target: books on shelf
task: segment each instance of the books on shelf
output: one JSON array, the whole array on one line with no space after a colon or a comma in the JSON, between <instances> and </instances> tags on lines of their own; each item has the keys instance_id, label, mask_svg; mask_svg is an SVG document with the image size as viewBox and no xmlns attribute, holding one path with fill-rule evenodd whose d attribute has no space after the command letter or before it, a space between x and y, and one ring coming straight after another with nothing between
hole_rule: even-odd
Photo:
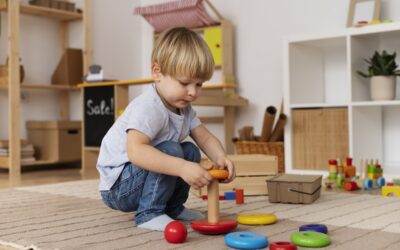
<instances>
[{"instance_id":1,"label":"books on shelf","mask_svg":"<svg viewBox=\"0 0 400 250\"><path fill-rule=\"evenodd\" d=\"M35 161L35 157L34 156L35 153L33 144L31 144L26 140L21 140L21 145L20 149L21 153L21 162L26 162ZM9 157L9 153L10 149L9 148L9 141L5 140L0 140L0 165L8 165Z\"/></svg>"}]
</instances>

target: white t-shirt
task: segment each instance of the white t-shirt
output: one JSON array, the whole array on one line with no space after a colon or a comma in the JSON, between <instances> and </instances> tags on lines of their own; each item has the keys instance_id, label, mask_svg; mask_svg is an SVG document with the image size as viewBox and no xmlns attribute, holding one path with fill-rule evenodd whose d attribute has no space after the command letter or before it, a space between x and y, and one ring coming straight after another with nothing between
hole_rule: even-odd
<instances>
[{"instance_id":1,"label":"white t-shirt","mask_svg":"<svg viewBox=\"0 0 400 250\"><path fill-rule=\"evenodd\" d=\"M129 162L127 151L127 134L130 129L135 129L147 135L150 139L150 144L154 146L165 141L169 141L182 142L189 135L190 131L200 125L201 123L195 112L190 105L180 111L179 115L166 108L156 91L155 85L153 83L146 91L131 101L121 116L115 122L105 135L101 144L99 156L96 167L100 174L100 179L99 190L109 190L118 178L123 169L125 163Z\"/></svg>"}]
</instances>

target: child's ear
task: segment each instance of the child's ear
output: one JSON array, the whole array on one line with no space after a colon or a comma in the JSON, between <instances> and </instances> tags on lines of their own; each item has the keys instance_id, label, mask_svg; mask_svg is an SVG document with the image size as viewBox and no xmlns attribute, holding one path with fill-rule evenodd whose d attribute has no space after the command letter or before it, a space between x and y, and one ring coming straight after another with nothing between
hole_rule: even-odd
<instances>
[{"instance_id":1,"label":"child's ear","mask_svg":"<svg viewBox=\"0 0 400 250\"><path fill-rule=\"evenodd\" d=\"M152 76L155 81L155 82L159 82L161 75L161 71L159 65L156 63L155 62L152 66Z\"/></svg>"}]
</instances>

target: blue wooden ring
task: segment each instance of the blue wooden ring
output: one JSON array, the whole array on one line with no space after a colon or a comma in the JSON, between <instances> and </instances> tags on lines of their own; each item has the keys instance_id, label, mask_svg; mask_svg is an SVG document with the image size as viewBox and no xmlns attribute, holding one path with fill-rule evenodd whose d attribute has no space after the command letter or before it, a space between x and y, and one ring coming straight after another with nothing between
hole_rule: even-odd
<instances>
[{"instance_id":1,"label":"blue wooden ring","mask_svg":"<svg viewBox=\"0 0 400 250\"><path fill-rule=\"evenodd\" d=\"M384 178L383 177L379 177L377 180L377 184L378 188L383 188L381 187L385 186L386 182Z\"/></svg>"},{"instance_id":2,"label":"blue wooden ring","mask_svg":"<svg viewBox=\"0 0 400 250\"><path fill-rule=\"evenodd\" d=\"M268 246L269 242L266 236L259 234L248 232L233 232L235 233L230 233L224 236L224 241L227 246L238 249L258 249L263 248Z\"/></svg>"},{"instance_id":3,"label":"blue wooden ring","mask_svg":"<svg viewBox=\"0 0 400 250\"><path fill-rule=\"evenodd\" d=\"M373 183L372 179L370 179L366 178L364 181L363 186L364 190L368 190L373 189Z\"/></svg>"},{"instance_id":4,"label":"blue wooden ring","mask_svg":"<svg viewBox=\"0 0 400 250\"><path fill-rule=\"evenodd\" d=\"M291 240L295 245L303 247L316 247L314 248L320 247L324 247L330 245L331 241L328 235L322 233L310 231L304 231L302 232L296 232L291 235Z\"/></svg>"},{"instance_id":5,"label":"blue wooden ring","mask_svg":"<svg viewBox=\"0 0 400 250\"><path fill-rule=\"evenodd\" d=\"M326 225L322 224L306 224L308 225L304 225L300 226L299 231L312 231L326 234L328 233L328 229Z\"/></svg>"}]
</instances>

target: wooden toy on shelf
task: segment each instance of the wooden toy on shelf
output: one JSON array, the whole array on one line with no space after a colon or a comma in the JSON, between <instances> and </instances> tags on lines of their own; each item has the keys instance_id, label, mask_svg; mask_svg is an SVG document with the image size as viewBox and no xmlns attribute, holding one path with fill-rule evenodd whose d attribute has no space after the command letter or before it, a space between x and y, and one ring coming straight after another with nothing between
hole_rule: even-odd
<instances>
[{"instance_id":1,"label":"wooden toy on shelf","mask_svg":"<svg viewBox=\"0 0 400 250\"><path fill-rule=\"evenodd\" d=\"M213 179L208 186L208 216L207 220L196 220L191 222L191 227L195 230L205 234L221 234L229 232L237 227L237 220L225 219L221 220L219 217L219 180L224 180L228 178L228 170L219 170L213 169L208 171L213 178Z\"/></svg>"}]
</instances>

